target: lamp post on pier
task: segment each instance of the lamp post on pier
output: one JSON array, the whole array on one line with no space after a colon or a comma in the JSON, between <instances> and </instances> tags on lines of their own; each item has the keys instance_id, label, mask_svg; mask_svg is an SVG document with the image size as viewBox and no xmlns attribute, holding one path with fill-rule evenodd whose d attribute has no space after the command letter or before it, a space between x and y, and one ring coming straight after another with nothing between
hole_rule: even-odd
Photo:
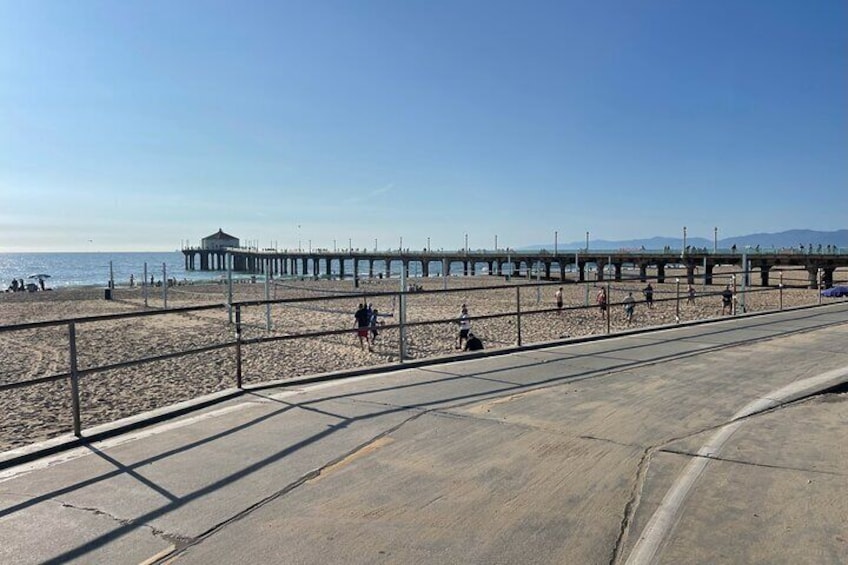
<instances>
[{"instance_id":1,"label":"lamp post on pier","mask_svg":"<svg viewBox=\"0 0 848 565\"><path fill-rule=\"evenodd\" d=\"M683 240L681 252L681 256L685 254L686 252L687 233L687 229L685 225L683 228Z\"/></svg>"},{"instance_id":2,"label":"lamp post on pier","mask_svg":"<svg viewBox=\"0 0 848 565\"><path fill-rule=\"evenodd\" d=\"M465 254L468 255L468 235L466 232L465 237Z\"/></svg>"},{"instance_id":3,"label":"lamp post on pier","mask_svg":"<svg viewBox=\"0 0 848 565\"><path fill-rule=\"evenodd\" d=\"M714 253L717 253L717 238L718 228L716 227L714 227Z\"/></svg>"},{"instance_id":4,"label":"lamp post on pier","mask_svg":"<svg viewBox=\"0 0 848 565\"><path fill-rule=\"evenodd\" d=\"M586 240L585 251L588 252L589 248L589 231L587 231L586 234Z\"/></svg>"},{"instance_id":5,"label":"lamp post on pier","mask_svg":"<svg viewBox=\"0 0 848 565\"><path fill-rule=\"evenodd\" d=\"M554 235L554 254L555 258L557 256L558 238L558 231L555 230Z\"/></svg>"}]
</instances>

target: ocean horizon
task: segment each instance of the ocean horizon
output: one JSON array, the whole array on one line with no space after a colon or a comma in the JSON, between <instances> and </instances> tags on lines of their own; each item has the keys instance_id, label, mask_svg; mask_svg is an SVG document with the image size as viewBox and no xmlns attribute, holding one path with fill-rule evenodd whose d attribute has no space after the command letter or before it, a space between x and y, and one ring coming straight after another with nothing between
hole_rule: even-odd
<instances>
[{"instance_id":1,"label":"ocean horizon","mask_svg":"<svg viewBox=\"0 0 848 565\"><path fill-rule=\"evenodd\" d=\"M180 251L166 252L18 252L0 253L0 289L6 290L14 279L23 279L25 283L38 281L32 275L50 275L45 280L45 287L56 289L76 287L106 287L110 282L110 272L116 286L129 286L131 275L136 285L140 284L147 265L147 281L152 277L155 282L163 281L163 264L165 278L186 282L203 282L218 281L225 275L225 271L193 271L185 269L184 254ZM385 262L374 261L374 274L385 273ZM410 277L421 276L420 266L413 262L410 266ZM391 277L399 277L400 264L396 262L392 264ZM345 260L345 271L348 276L353 272L351 260ZM236 279L251 278L251 274L234 272L232 276ZM431 265L431 275L440 276L440 265ZM322 261L320 276L326 276ZM331 276L338 276L335 265Z\"/></svg>"}]
</instances>

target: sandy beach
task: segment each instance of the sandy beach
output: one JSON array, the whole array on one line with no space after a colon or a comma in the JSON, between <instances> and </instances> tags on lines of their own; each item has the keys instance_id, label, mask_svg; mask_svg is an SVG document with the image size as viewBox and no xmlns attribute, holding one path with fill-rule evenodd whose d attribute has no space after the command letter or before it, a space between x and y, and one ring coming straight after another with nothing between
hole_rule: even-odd
<instances>
[{"instance_id":1,"label":"sandy beach","mask_svg":"<svg viewBox=\"0 0 848 565\"><path fill-rule=\"evenodd\" d=\"M77 320L74 326L79 370L208 347L208 351L98 372L84 373L80 380L82 428L89 427L235 386L236 365L234 347L215 347L232 343L235 331L227 307L227 284L197 284L168 288L166 314L102 321ZM378 293L399 291L398 279L369 279L356 288L352 281L274 281L269 290L270 299L332 297L326 300L291 304L255 305L241 307L242 339L289 336L307 332L347 330L342 334L243 345L243 379L251 384L314 374L398 362L400 351L398 328L380 327L371 351L362 349L353 328L353 313L360 302L372 303L386 327L399 322L400 299ZM529 287L527 279L481 276L420 279L410 279L425 291L406 294L407 355L413 359L456 354L457 319L462 304L468 305L474 331L489 349L516 345L518 337L517 303L521 309L521 341L525 344L607 333L607 322L594 302L599 287L608 285L563 283L564 310L556 312L554 295L560 283L549 283L541 288ZM717 272L714 286L695 285L695 301L687 301L685 282L673 282L683 274L671 272L663 285L654 283L654 307L648 309L641 290L646 286L637 280L610 282L610 331L667 324L722 316L720 292L730 280L729 272ZM105 300L103 288L66 289L50 292L0 294L0 325L8 325L114 314L163 310L162 288L149 289L146 308L142 288L114 288L112 300ZM0 452L72 431L70 384L68 378L0 392ZM0 333L5 362L0 367L0 385L70 372L69 324ZM784 308L820 303L816 289L803 288L806 272L787 272L782 298ZM744 297L744 308L750 312L779 309L782 292L753 286ZM265 284L234 284L233 302L265 299ZM633 320L629 324L621 303L630 291L637 301ZM208 310L174 313L171 309L209 304ZM848 280L848 273L836 272L837 281ZM451 292L431 293L446 286ZM484 318L509 313L507 317Z\"/></svg>"}]
</instances>

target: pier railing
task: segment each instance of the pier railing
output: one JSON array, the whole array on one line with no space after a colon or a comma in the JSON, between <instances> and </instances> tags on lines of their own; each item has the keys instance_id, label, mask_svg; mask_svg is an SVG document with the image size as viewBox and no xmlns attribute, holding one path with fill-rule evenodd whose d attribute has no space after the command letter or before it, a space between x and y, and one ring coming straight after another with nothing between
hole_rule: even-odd
<instances>
[{"instance_id":1,"label":"pier railing","mask_svg":"<svg viewBox=\"0 0 848 565\"><path fill-rule=\"evenodd\" d=\"M616 332L752 312L819 304L823 301L817 289L735 286L730 307L721 312L721 288L699 287L694 299L679 281L657 285L650 305L639 280L611 281L571 285L571 298L559 309L552 297L559 283L529 282L473 287L404 291L377 291L361 288L354 292L264 300L251 300L0 326L0 345L31 348L41 357L25 368L7 365L0 369L0 405L6 414L0 430L0 449L69 432L82 439L89 428L226 389L239 390L271 381L341 371L385 369L428 359L444 359L457 354L458 315L460 305L469 301L473 332L482 338L487 351L604 335ZM378 338L360 345L352 313L361 302L378 308L378 323L366 328ZM457 316L431 315L429 306L436 297L446 303ZM625 308L628 294L634 295L636 314L631 319ZM19 425L23 418L42 418L30 427ZM596 300L602 289L608 300L603 310Z\"/></svg>"}]
</instances>

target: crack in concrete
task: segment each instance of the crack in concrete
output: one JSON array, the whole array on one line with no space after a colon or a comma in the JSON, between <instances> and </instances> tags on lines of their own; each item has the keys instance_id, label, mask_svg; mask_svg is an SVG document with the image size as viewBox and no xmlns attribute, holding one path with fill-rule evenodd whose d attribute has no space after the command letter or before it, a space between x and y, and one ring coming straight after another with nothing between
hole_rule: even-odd
<instances>
[{"instance_id":1,"label":"crack in concrete","mask_svg":"<svg viewBox=\"0 0 848 565\"><path fill-rule=\"evenodd\" d=\"M160 538L175 547L179 547L191 542L193 538L165 531L152 525L145 523L137 523L134 519L128 518L121 518L99 508L93 507L82 506L52 498L51 502L58 504L63 508L71 509L93 514L93 515L105 517L115 522L121 526L133 526L148 529L153 536Z\"/></svg>"}]
</instances>

